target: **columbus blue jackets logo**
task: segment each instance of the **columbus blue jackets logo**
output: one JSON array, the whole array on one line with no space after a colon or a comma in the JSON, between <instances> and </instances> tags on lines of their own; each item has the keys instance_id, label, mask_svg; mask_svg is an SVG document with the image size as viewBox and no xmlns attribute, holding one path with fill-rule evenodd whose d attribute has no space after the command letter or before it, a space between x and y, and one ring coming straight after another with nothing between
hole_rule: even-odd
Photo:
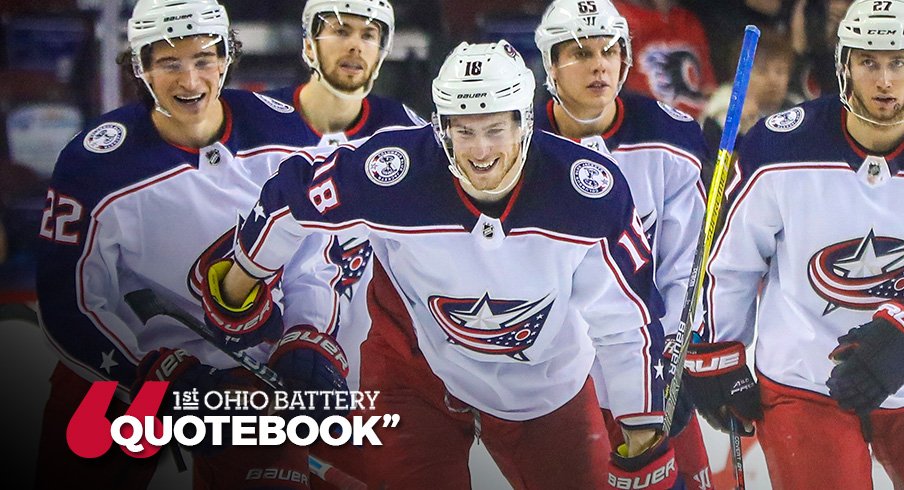
<instances>
[{"instance_id":1,"label":"columbus blue jackets logo","mask_svg":"<svg viewBox=\"0 0 904 490\"><path fill-rule=\"evenodd\" d=\"M351 299L353 292L353 288L360 280L365 271L367 266L371 259L373 251L369 241L365 241L358 243L353 239L340 244L334 236L329 252L331 262L339 266L341 270L339 281L333 286L339 296Z\"/></svg>"},{"instance_id":2,"label":"columbus blue jackets logo","mask_svg":"<svg viewBox=\"0 0 904 490\"><path fill-rule=\"evenodd\" d=\"M573 186L581 195L590 198L600 198L608 194L612 188L613 184L613 177L610 171L602 164L588 160L577 160L572 164L570 172Z\"/></svg>"},{"instance_id":3,"label":"columbus blue jackets logo","mask_svg":"<svg viewBox=\"0 0 904 490\"><path fill-rule=\"evenodd\" d=\"M799 107L795 107L773 115L766 119L766 127L775 132L789 132L797 128L803 121L805 113L803 108Z\"/></svg>"},{"instance_id":4,"label":"columbus blue jackets logo","mask_svg":"<svg viewBox=\"0 0 904 490\"><path fill-rule=\"evenodd\" d=\"M842 307L855 310L872 310L888 300L904 298L904 240L892 237L876 236L871 229L866 236L837 243L824 248L813 255L808 264L808 277L811 285L816 293L827 302L823 315Z\"/></svg>"},{"instance_id":5,"label":"columbus blue jackets logo","mask_svg":"<svg viewBox=\"0 0 904 490\"><path fill-rule=\"evenodd\" d=\"M544 326L555 298L550 294L536 301L514 300L496 300L486 293L480 298L455 298L440 296L431 296L428 301L430 310L439 325L448 337L449 341L472 351L494 355L506 355L520 361L529 361L525 351L535 342Z\"/></svg>"},{"instance_id":6,"label":"columbus blue jackets logo","mask_svg":"<svg viewBox=\"0 0 904 490\"><path fill-rule=\"evenodd\" d=\"M108 122L100 125L87 133L83 141L83 146L88 150L95 153L108 153L119 147L125 139L127 131L125 126L119 123L112 122Z\"/></svg>"},{"instance_id":7,"label":"columbus blue jackets logo","mask_svg":"<svg viewBox=\"0 0 904 490\"><path fill-rule=\"evenodd\" d=\"M271 97L254 92L253 92L256 97L269 107L275 111L282 113L291 113L295 111L294 107L290 105L277 100Z\"/></svg>"},{"instance_id":8,"label":"columbus blue jackets logo","mask_svg":"<svg viewBox=\"0 0 904 490\"><path fill-rule=\"evenodd\" d=\"M368 157L365 163L365 171L369 179L377 185L386 187L394 185L403 179L409 170L409 158L406 152L400 148L395 147L381 149L375 152Z\"/></svg>"}]
</instances>

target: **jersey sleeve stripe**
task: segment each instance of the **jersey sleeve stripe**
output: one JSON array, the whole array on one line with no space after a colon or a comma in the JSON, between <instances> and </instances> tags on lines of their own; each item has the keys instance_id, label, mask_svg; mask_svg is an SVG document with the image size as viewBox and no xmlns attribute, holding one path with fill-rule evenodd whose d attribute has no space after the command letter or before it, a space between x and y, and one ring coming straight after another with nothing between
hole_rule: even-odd
<instances>
[{"instance_id":1,"label":"jersey sleeve stripe","mask_svg":"<svg viewBox=\"0 0 904 490\"><path fill-rule=\"evenodd\" d=\"M642 324L646 325L651 322L651 316L645 304L629 286L627 280L622 274L610 252L608 240L604 238L598 243L602 250L602 254L607 266L612 272L616 279L619 286L627 297L636 305L641 318Z\"/></svg>"}]
</instances>

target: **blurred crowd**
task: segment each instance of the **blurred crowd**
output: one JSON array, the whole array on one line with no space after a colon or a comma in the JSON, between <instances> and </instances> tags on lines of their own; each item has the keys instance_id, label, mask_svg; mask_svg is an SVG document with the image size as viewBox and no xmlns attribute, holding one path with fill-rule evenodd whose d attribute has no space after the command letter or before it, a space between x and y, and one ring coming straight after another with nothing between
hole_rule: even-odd
<instances>
[{"instance_id":1,"label":"blurred crowd","mask_svg":"<svg viewBox=\"0 0 904 490\"><path fill-rule=\"evenodd\" d=\"M760 118L809 99L838 91L833 58L837 28L851 0L613 0L631 27L634 63L624 89L649 95L693 115L701 124L713 152L720 138L745 25L756 25L762 33L743 111L741 135ZM0 57L0 304L33 301L33 249L41 224L46 183L59 149L91 119L101 113L98 39L103 29L99 12L102 2L86 0L48 0L41 2L17 2L0 0L0 29L7 48ZM393 0L398 32L408 33L410 39L426 41L426 49L415 50L417 42L399 43L404 53L393 53L373 91L404 102L426 117L431 113L430 82L444 57L459 41L485 41L504 37L517 47L542 81L542 65L532 35L548 2L544 0ZM31 21L50 22L76 18L86 26L81 41L75 31L65 40L76 45L73 56L51 67L30 66L41 61L28 52L32 41L54 49L55 38L23 38ZM303 0L271 0L263 10L260 2L222 0L234 22L250 26L301 21ZM300 54L287 57L269 56L265 53L245 58L237 70L244 75L232 83L247 88L268 88L268 76L281 67L280 76L307 77ZM125 19L134 2L125 0L121 8ZM131 97L131 83L123 83L123 99ZM283 45L281 51L298 52ZM545 91L537 90L538 97L545 98ZM244 34L237 23L239 38Z\"/></svg>"}]
</instances>

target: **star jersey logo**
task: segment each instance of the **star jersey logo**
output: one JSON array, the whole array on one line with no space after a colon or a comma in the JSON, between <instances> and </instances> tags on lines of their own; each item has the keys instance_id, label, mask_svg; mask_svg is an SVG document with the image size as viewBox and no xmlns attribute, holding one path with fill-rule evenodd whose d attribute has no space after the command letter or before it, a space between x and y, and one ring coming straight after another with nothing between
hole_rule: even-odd
<instances>
[{"instance_id":1,"label":"star jersey logo","mask_svg":"<svg viewBox=\"0 0 904 490\"><path fill-rule=\"evenodd\" d=\"M845 241L828 246L817 252L811 257L808 266L808 276L811 286L820 297L827 301L824 315L829 313L840 307L856 310L872 310L891 299L904 299L904 240L892 237L876 236L872 229L865 237Z\"/></svg>"},{"instance_id":2,"label":"star jersey logo","mask_svg":"<svg viewBox=\"0 0 904 490\"><path fill-rule=\"evenodd\" d=\"M339 296L351 300L354 286L359 282L371 259L373 251L369 241L364 241L356 244L354 238L340 244L334 236L329 253L330 259L333 263L339 266L341 271L339 279L335 284L334 289Z\"/></svg>"},{"instance_id":3,"label":"star jersey logo","mask_svg":"<svg viewBox=\"0 0 904 490\"><path fill-rule=\"evenodd\" d=\"M440 296L431 296L428 302L431 313L451 342L472 351L494 355L506 355L518 361L529 361L525 351L535 342L545 324L555 298L551 293L538 300L495 300L486 293L480 298L455 298Z\"/></svg>"}]
</instances>

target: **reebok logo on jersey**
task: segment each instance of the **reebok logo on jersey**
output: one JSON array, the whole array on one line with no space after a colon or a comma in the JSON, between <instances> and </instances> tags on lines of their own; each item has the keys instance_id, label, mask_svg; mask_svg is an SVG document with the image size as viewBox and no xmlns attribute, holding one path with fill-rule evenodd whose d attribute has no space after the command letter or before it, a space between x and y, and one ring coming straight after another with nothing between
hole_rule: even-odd
<instances>
[{"instance_id":1,"label":"reebok logo on jersey","mask_svg":"<svg viewBox=\"0 0 904 490\"><path fill-rule=\"evenodd\" d=\"M551 293L536 301L514 300L495 300L485 293L481 298L455 298L440 296L431 296L428 301L430 311L450 342L475 352L494 355L506 355L518 361L529 361L524 353L536 340L545 324L555 298Z\"/></svg>"},{"instance_id":2,"label":"reebok logo on jersey","mask_svg":"<svg viewBox=\"0 0 904 490\"><path fill-rule=\"evenodd\" d=\"M694 120L694 118L688 114L673 107L661 101L657 101L658 106L671 117L676 120L683 122L688 122Z\"/></svg>"},{"instance_id":3,"label":"reebok logo on jersey","mask_svg":"<svg viewBox=\"0 0 904 490\"><path fill-rule=\"evenodd\" d=\"M584 159L575 161L572 165L570 172L572 184L579 194L589 198L601 198L608 194L612 189L614 180L612 174L603 164L596 162Z\"/></svg>"},{"instance_id":4,"label":"reebok logo on jersey","mask_svg":"<svg viewBox=\"0 0 904 490\"><path fill-rule=\"evenodd\" d=\"M275 99L271 97L254 92L252 92L256 97L269 107L275 111L281 113L291 113L295 110L293 106L282 102Z\"/></svg>"}]
</instances>

